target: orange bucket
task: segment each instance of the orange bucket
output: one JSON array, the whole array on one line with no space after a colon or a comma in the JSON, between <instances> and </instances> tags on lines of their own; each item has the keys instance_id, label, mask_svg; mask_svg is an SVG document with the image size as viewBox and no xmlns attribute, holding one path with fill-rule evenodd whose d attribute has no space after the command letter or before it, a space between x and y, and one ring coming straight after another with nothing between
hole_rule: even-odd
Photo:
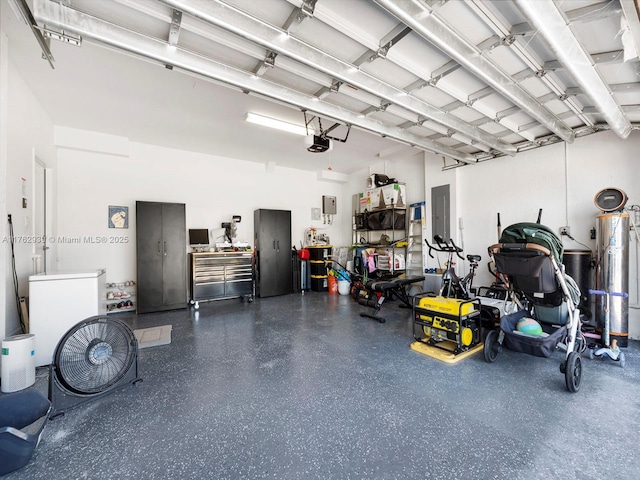
<instances>
[{"instance_id":1,"label":"orange bucket","mask_svg":"<svg viewBox=\"0 0 640 480\"><path fill-rule=\"evenodd\" d=\"M338 294L338 281L336 277L329 274L328 279L328 292L331 294Z\"/></svg>"}]
</instances>

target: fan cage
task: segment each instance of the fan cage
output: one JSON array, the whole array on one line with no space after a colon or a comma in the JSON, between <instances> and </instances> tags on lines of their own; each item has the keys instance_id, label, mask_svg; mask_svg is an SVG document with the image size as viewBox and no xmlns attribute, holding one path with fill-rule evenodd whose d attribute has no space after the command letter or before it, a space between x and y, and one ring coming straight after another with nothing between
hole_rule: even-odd
<instances>
[{"instance_id":1,"label":"fan cage","mask_svg":"<svg viewBox=\"0 0 640 480\"><path fill-rule=\"evenodd\" d=\"M89 395L105 391L117 383L124 377L136 358L137 348L137 341L131 329L121 321L105 317L96 317L80 323L75 326L65 335L56 348L55 359L55 369L57 378L62 386L71 392L82 395Z\"/></svg>"}]
</instances>

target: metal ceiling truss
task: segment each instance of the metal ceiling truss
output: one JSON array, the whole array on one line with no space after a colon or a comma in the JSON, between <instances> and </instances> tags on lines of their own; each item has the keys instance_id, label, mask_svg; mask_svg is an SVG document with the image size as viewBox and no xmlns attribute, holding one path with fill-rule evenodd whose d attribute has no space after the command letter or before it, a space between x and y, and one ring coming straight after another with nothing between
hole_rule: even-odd
<instances>
[{"instance_id":1,"label":"metal ceiling truss","mask_svg":"<svg viewBox=\"0 0 640 480\"><path fill-rule=\"evenodd\" d=\"M460 132L466 136L501 152L512 155L516 152L512 146L477 128L450 115L401 89L392 86L321 50L287 34L282 30L266 23L217 0L204 1L200 0L187 1L173 0L162 0L168 5L236 34L306 65L311 66L333 77L380 97L384 100L416 114L427 118Z\"/></svg>"},{"instance_id":2,"label":"metal ceiling truss","mask_svg":"<svg viewBox=\"0 0 640 480\"><path fill-rule=\"evenodd\" d=\"M47 60L52 69L55 69L55 60L49 46L49 38L41 32L41 29L38 25L28 5L25 0L10 0L9 3L10 7L15 11L17 17L22 19L30 28L36 39L42 51L42 57ZM50 30L45 31L49 33L49 37L54 36L54 33L63 39L67 36L63 32L59 34Z\"/></svg>"},{"instance_id":3,"label":"metal ceiling truss","mask_svg":"<svg viewBox=\"0 0 640 480\"><path fill-rule=\"evenodd\" d=\"M333 93L339 93L368 104L378 109L381 102L380 98L364 91L354 88L341 88L345 82L338 80L289 58L285 56L278 56L277 67L323 86L314 94L321 100ZM269 57L269 51L258 45L229 32L217 29L211 29L203 20L187 15L182 18L182 28L215 42L226 46L258 60L258 66L254 69L256 74L264 63L265 55ZM147 3L141 4L133 0L116 0L121 4L163 21L170 21L166 11L160 3ZM414 124L423 118L409 111L392 106L391 110L395 115L405 118ZM446 131L447 127L431 122L430 127L437 131ZM475 145L479 150L486 151L490 149L479 143ZM246 94L250 90L243 89Z\"/></svg>"},{"instance_id":4,"label":"metal ceiling truss","mask_svg":"<svg viewBox=\"0 0 640 480\"><path fill-rule=\"evenodd\" d=\"M633 2L633 0L609 0L605 3L590 5L565 12L566 19L571 23L588 22L614 16L618 16L622 13L621 2ZM527 21L513 26L510 30L510 34L514 36L529 36L537 32Z\"/></svg>"},{"instance_id":5,"label":"metal ceiling truss","mask_svg":"<svg viewBox=\"0 0 640 480\"><path fill-rule=\"evenodd\" d=\"M551 100L560 99L585 125L593 125L592 121L582 113L582 106L566 94L564 85L551 75L547 75L549 71L544 64L518 37L510 36L511 41L504 43L529 68L512 75L513 80L521 82L529 78L535 77L539 79L554 93L554 97L549 97L543 101L543 97L536 98L542 105ZM510 27L504 18L489 4L476 0L466 0L467 5L495 32L499 35L503 35L510 31ZM525 132L529 129L517 128L521 132ZM560 118L557 114L560 121L567 117Z\"/></svg>"},{"instance_id":6,"label":"metal ceiling truss","mask_svg":"<svg viewBox=\"0 0 640 480\"><path fill-rule=\"evenodd\" d=\"M169 36L169 45L173 46L177 45L179 40L180 28L182 17L182 12L173 8Z\"/></svg>"},{"instance_id":7,"label":"metal ceiling truss","mask_svg":"<svg viewBox=\"0 0 640 480\"><path fill-rule=\"evenodd\" d=\"M513 0L528 21L511 26L494 5L478 0L464 0L466 4L495 34L475 45L456 32L436 11L447 1L373 0L400 22L381 38L373 38L364 26L336 16L335 12L317 0L287 0L295 5L280 29L219 0L163 0L159 2L115 1L170 24L168 39L149 37L50 0L33 0L35 16L48 26L38 27L34 18L31 29L44 32L44 41L51 26L61 29L63 36L80 41L83 37L199 76L282 102L337 122L325 134L342 124L349 129L353 126L453 159L456 163L445 168L454 168L562 141L572 142L575 138L611 128L624 139L634 127L623 115L639 112L640 105L617 105L612 93L640 92L640 83L608 85L600 77L594 65L622 62L625 54L619 50L589 55L565 22L585 22L608 16L621 16L624 7L631 8L633 0L614 0L562 13L551 0ZM352 62L347 62L292 35L305 20L314 17L363 45L367 50ZM180 47L179 39L182 29L254 58L257 62L253 71L242 70ZM392 48L412 32L418 35L452 59L432 71L417 74L418 65L404 51ZM373 61L390 62L420 77L403 88L396 87L358 68ZM274 67L318 84L320 88L312 95L269 81L267 72ZM462 95L441 80L462 68L488 85L475 92ZM509 48L528 68L510 76L486 54L499 47ZM536 32L543 36L558 60L543 62L523 39ZM436 88L455 100L438 108L414 94L427 87ZM324 101L330 95L344 95L370 106L358 112ZM551 91L536 98L519 84L535 76ZM478 101L497 93L513 104L492 112L488 103ZM450 113L465 107L481 114L481 118L468 122ZM570 75L579 87L564 85L554 73L560 70ZM526 113L533 121L518 125L509 117L520 112ZM568 110L553 114L544 104L561 101ZM564 121L578 118L585 125L572 130ZM629 23L631 31L640 32L637 11ZM532 132L541 126L552 132L536 138ZM505 130L491 134L490 122L500 124ZM593 115L602 115L608 124L594 124ZM502 138L515 136L524 141L508 143ZM563 52L559 45L572 45L571 53ZM10 0L21 6L26 0ZM634 41L638 44L640 37L634 34Z\"/></svg>"},{"instance_id":8,"label":"metal ceiling truss","mask_svg":"<svg viewBox=\"0 0 640 480\"><path fill-rule=\"evenodd\" d=\"M473 74L495 89L499 93L570 144L575 138L573 131L553 114L542 106L526 91L515 81L489 59L475 46L459 35L439 17L437 13L425 4L420 4L398 0L375 0L376 3L407 25L426 40L438 48Z\"/></svg>"},{"instance_id":9,"label":"metal ceiling truss","mask_svg":"<svg viewBox=\"0 0 640 480\"><path fill-rule=\"evenodd\" d=\"M301 25L304 20L313 16L317 0L303 0L301 6L294 9L286 21L283 27L284 30L291 34Z\"/></svg>"},{"instance_id":10,"label":"metal ceiling truss","mask_svg":"<svg viewBox=\"0 0 640 480\"><path fill-rule=\"evenodd\" d=\"M428 86L435 88L458 100L460 105L464 105L475 110L493 121L495 112L490 111L485 106L474 105L476 99L459 98L459 92L444 87L440 81L445 76L458 70L459 66L454 65L455 62L449 62L427 76L415 81L403 88L404 92L411 93ZM356 22L348 21L343 18L335 18L335 12L328 9L321 3L315 14L316 18L339 29L341 33L347 36L369 48L369 54L373 52L374 44L378 45L378 41L373 41L365 25L361 25ZM395 49L391 49L385 59L406 70L416 75L417 68L413 57L400 53ZM494 36L480 43L480 48L488 51L501 43L501 38ZM527 134L521 134L515 125L503 125L517 135L526 138ZM491 147L483 147L481 143L472 140L470 144L477 148L484 150L491 150ZM441 0L435 0L428 3L435 9L446 3ZM495 93L494 89L490 87L483 92L482 97ZM400 23L393 31L401 29L404 24ZM287 0L293 4L294 0ZM495 134L494 137L501 138Z\"/></svg>"},{"instance_id":11,"label":"metal ceiling truss","mask_svg":"<svg viewBox=\"0 0 640 480\"><path fill-rule=\"evenodd\" d=\"M571 30L560 11L552 0L537 0L533 2L526 0L515 0L518 7L540 34L563 65L583 91L598 109L600 113L618 136L624 139L630 134L632 127L614 98L611 91L592 64L591 58Z\"/></svg>"},{"instance_id":12,"label":"metal ceiling truss","mask_svg":"<svg viewBox=\"0 0 640 480\"><path fill-rule=\"evenodd\" d=\"M75 32L87 39L155 61L163 65L169 65L193 74L234 86L244 91L250 91L297 107L337 121L349 126L355 126L407 144L419 148L444 155L464 163L476 163L475 155L467 154L393 126L388 125L342 108L322 101L315 97L288 89L247 72L225 65L178 47L166 49L167 42L140 34L57 3L46 0L34 0L34 12L37 18L49 25Z\"/></svg>"}]
</instances>

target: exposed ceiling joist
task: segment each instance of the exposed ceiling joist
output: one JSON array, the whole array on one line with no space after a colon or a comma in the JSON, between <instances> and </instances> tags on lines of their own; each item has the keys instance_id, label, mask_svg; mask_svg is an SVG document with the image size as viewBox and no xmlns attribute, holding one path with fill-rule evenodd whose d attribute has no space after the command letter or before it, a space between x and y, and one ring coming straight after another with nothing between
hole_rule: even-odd
<instances>
[{"instance_id":1,"label":"exposed ceiling joist","mask_svg":"<svg viewBox=\"0 0 640 480\"><path fill-rule=\"evenodd\" d=\"M292 34L301 24L304 20L313 16L317 0L303 0L300 7L296 7L285 22L282 28L290 34Z\"/></svg>"},{"instance_id":2,"label":"exposed ceiling joist","mask_svg":"<svg viewBox=\"0 0 640 480\"><path fill-rule=\"evenodd\" d=\"M315 97L290 90L259 77L205 58L177 47L168 49L165 42L143 35L70 8L63 5L45 0L34 0L34 10L37 17L48 24L78 33L88 39L158 62L163 65L169 65L193 74L234 86L243 90L251 91L346 124L356 126L422 149L441 154L465 163L476 163L475 157L429 140L396 127L390 126L328 103L320 101Z\"/></svg>"},{"instance_id":3,"label":"exposed ceiling joist","mask_svg":"<svg viewBox=\"0 0 640 480\"><path fill-rule=\"evenodd\" d=\"M598 109L612 129L622 138L626 138L631 132L631 124L625 117L624 113L613 97L609 88L592 64L590 56L577 39L553 0L537 0L533 2L526 0L516 0L516 3L529 22L535 27L557 57L584 92Z\"/></svg>"},{"instance_id":4,"label":"exposed ceiling joist","mask_svg":"<svg viewBox=\"0 0 640 480\"><path fill-rule=\"evenodd\" d=\"M632 37L636 54L640 53L640 13L638 10L638 3L634 0L619 0Z\"/></svg>"},{"instance_id":5,"label":"exposed ceiling joist","mask_svg":"<svg viewBox=\"0 0 640 480\"><path fill-rule=\"evenodd\" d=\"M560 99L571 111L587 125L593 124L591 120L586 116L582 114L582 106L576 102L574 98L565 95L565 84L554 75L549 75L550 71L545 68L545 64L536 52L531 49L529 41L523 41L521 37L508 34L511 27L499 9L499 4L484 2L477 0L467 0L467 5L495 32L499 35L508 35L509 41L504 43L528 68L511 76L518 82L522 82L530 78L536 77ZM560 118L556 111L556 116L561 120L567 117Z\"/></svg>"},{"instance_id":6,"label":"exposed ceiling joist","mask_svg":"<svg viewBox=\"0 0 640 480\"><path fill-rule=\"evenodd\" d=\"M492 87L499 93L512 102L566 141L571 143L575 137L572 130L554 115L543 107L502 70L481 54L475 45L471 44L459 35L437 16L428 6L399 0L375 0L375 2L409 26L417 33L462 65L469 71Z\"/></svg>"},{"instance_id":7,"label":"exposed ceiling joist","mask_svg":"<svg viewBox=\"0 0 640 480\"><path fill-rule=\"evenodd\" d=\"M273 26L259 20L217 0L206 1L196 0L162 0L168 5L236 34L306 65L313 66L325 73L378 96L386 101L442 124L459 132L476 141L487 145L496 150L511 155L515 153L515 149L509 144L498 139L484 131L447 114L441 110L410 94L378 79L337 58L326 53L300 40Z\"/></svg>"},{"instance_id":8,"label":"exposed ceiling joist","mask_svg":"<svg viewBox=\"0 0 640 480\"><path fill-rule=\"evenodd\" d=\"M624 51L620 50L599 53L590 55L594 64L604 64L621 63L624 58ZM557 60L554 60L543 63L543 71L552 71L559 70L565 67Z\"/></svg>"},{"instance_id":9,"label":"exposed ceiling joist","mask_svg":"<svg viewBox=\"0 0 640 480\"><path fill-rule=\"evenodd\" d=\"M33 16L29 7L25 0L9 0L9 4L14 11L17 17L21 19L29 26L41 49L43 58L47 60L52 69L56 69L54 64L55 60L49 46L47 38L44 37L36 21Z\"/></svg>"},{"instance_id":10,"label":"exposed ceiling joist","mask_svg":"<svg viewBox=\"0 0 640 480\"><path fill-rule=\"evenodd\" d=\"M619 16L622 11L619 0L609 0L605 3L598 3L589 5L565 12L568 21L572 23L594 21L613 16ZM527 22L524 22L513 26L510 30L510 34L516 36L528 36L534 34L536 30ZM621 0L631 2L634 0Z\"/></svg>"},{"instance_id":11,"label":"exposed ceiling joist","mask_svg":"<svg viewBox=\"0 0 640 480\"><path fill-rule=\"evenodd\" d=\"M174 46L178 45L180 31L180 27L182 18L182 12L173 8L169 36L169 42L168 40L169 45Z\"/></svg>"}]
</instances>

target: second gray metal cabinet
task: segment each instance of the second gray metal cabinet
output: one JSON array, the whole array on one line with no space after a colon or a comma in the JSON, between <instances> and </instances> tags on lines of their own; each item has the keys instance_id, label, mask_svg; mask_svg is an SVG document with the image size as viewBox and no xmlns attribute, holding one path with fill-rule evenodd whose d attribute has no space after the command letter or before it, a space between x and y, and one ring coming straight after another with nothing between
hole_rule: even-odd
<instances>
[{"instance_id":1,"label":"second gray metal cabinet","mask_svg":"<svg viewBox=\"0 0 640 480\"><path fill-rule=\"evenodd\" d=\"M256 256L256 296L265 297L293 293L292 265L291 254L292 250L291 237L291 211L282 210L259 209L254 211L254 245Z\"/></svg>"},{"instance_id":2,"label":"second gray metal cabinet","mask_svg":"<svg viewBox=\"0 0 640 480\"><path fill-rule=\"evenodd\" d=\"M186 236L185 204L136 201L137 300L136 305L138 313L143 313L182 308L187 308Z\"/></svg>"}]
</instances>

